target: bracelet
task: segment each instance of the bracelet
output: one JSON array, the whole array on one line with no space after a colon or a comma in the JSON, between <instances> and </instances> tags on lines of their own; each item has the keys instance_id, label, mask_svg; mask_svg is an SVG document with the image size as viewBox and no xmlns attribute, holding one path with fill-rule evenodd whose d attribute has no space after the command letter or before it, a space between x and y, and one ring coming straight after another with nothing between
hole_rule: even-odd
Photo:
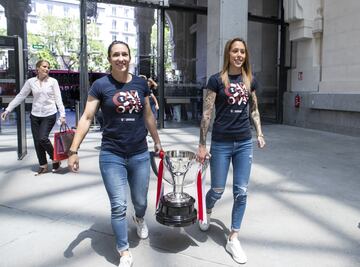
<instances>
[{"instance_id":1,"label":"bracelet","mask_svg":"<svg viewBox=\"0 0 360 267\"><path fill-rule=\"evenodd\" d=\"M78 153L78 151L69 150L68 155L69 157L73 155L77 155Z\"/></svg>"},{"instance_id":2,"label":"bracelet","mask_svg":"<svg viewBox=\"0 0 360 267\"><path fill-rule=\"evenodd\" d=\"M257 137L261 137L264 138L264 135L262 134L258 135L257 136Z\"/></svg>"}]
</instances>

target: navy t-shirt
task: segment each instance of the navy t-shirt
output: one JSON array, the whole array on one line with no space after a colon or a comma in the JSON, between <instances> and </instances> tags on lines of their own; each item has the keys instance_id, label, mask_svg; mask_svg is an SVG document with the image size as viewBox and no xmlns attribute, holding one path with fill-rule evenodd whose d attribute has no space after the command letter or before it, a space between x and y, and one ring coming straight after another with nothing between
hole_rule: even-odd
<instances>
[{"instance_id":1,"label":"navy t-shirt","mask_svg":"<svg viewBox=\"0 0 360 267\"><path fill-rule=\"evenodd\" d=\"M90 89L89 94L100 101L100 105L103 115L104 123L103 127L102 150L107 150L122 156L126 156L138 154L144 152L148 149L146 139L147 131L144 120L143 113L145 102L145 98L150 92L148 88L146 80L136 76L132 75L132 80L127 83L121 83L117 81L110 74L95 81Z\"/></svg>"},{"instance_id":2,"label":"navy t-shirt","mask_svg":"<svg viewBox=\"0 0 360 267\"><path fill-rule=\"evenodd\" d=\"M212 135L212 140L217 141L237 141L250 139L251 137L249 109L249 105L250 91L245 85L242 79L242 75L229 75L230 86L226 89L221 79L220 73L216 73L210 77L206 88L213 91L216 93L215 106L215 112L216 114L213 126ZM257 89L257 82L253 77L250 90L253 91Z\"/></svg>"}]
</instances>

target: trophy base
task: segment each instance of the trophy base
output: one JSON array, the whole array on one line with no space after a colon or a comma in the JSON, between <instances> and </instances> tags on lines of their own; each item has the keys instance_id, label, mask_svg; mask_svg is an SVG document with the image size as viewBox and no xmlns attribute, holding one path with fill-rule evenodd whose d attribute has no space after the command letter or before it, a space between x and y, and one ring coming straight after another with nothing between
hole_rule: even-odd
<instances>
[{"instance_id":1,"label":"trophy base","mask_svg":"<svg viewBox=\"0 0 360 267\"><path fill-rule=\"evenodd\" d=\"M165 196L161 197L158 210L156 212L156 220L160 223L167 226L181 227L185 226L189 226L197 221L197 212L194 207L195 199L189 195L188 201L184 202L179 202L169 201L165 194Z\"/></svg>"}]
</instances>

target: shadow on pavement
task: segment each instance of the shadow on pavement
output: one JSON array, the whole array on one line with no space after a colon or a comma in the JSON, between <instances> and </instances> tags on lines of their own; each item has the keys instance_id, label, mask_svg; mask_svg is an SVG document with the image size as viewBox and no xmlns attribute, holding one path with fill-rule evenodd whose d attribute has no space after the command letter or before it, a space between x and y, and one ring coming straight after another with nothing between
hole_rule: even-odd
<instances>
[{"instance_id":1,"label":"shadow on pavement","mask_svg":"<svg viewBox=\"0 0 360 267\"><path fill-rule=\"evenodd\" d=\"M72 241L66 249L63 254L65 258L69 258L76 257L76 253L74 251L79 244L86 239L91 239L91 247L98 255L102 256L109 262L117 266L119 263L119 254L114 246L115 240L114 236L102 231L96 230L99 229L106 228L109 226L99 223L95 223L88 229L79 233L77 237Z\"/></svg>"}]
</instances>

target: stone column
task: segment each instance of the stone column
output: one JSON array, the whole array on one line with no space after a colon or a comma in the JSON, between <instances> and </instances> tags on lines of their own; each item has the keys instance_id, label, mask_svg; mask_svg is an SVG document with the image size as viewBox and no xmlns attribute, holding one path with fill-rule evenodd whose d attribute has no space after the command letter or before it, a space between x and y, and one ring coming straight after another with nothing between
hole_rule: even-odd
<instances>
[{"instance_id":1,"label":"stone column","mask_svg":"<svg viewBox=\"0 0 360 267\"><path fill-rule=\"evenodd\" d=\"M208 14L207 43L207 79L211 75L221 70L223 62L223 51L225 43L230 39L236 37L240 37L247 41L248 15L248 0L213 0L208 2Z\"/></svg>"},{"instance_id":2,"label":"stone column","mask_svg":"<svg viewBox=\"0 0 360 267\"><path fill-rule=\"evenodd\" d=\"M7 19L7 35L11 36L16 35L20 36L23 41L24 55L24 72L26 77L27 63L27 28L26 26L28 15L31 11L31 5L30 7L31 1L29 0L19 0L17 1L9 0L4 3L5 15ZM9 62L13 62L13 60L9 60ZM10 65L10 68L15 67Z\"/></svg>"},{"instance_id":3,"label":"stone column","mask_svg":"<svg viewBox=\"0 0 360 267\"><path fill-rule=\"evenodd\" d=\"M151 70L151 56L152 52L151 47L151 37L152 27L155 22L154 17L154 9L137 7L135 10L135 19L137 28L138 42L138 67L139 73L147 76L148 77L153 74Z\"/></svg>"},{"instance_id":4,"label":"stone column","mask_svg":"<svg viewBox=\"0 0 360 267\"><path fill-rule=\"evenodd\" d=\"M212 0L208 2L208 12L207 16L208 20L207 33L207 81L211 75L218 72L222 69L223 59L223 52L225 44L228 40L235 37L240 37L247 41L248 17L248 0ZM214 113L212 117L214 120ZM213 121L212 119L211 126Z\"/></svg>"},{"instance_id":5,"label":"stone column","mask_svg":"<svg viewBox=\"0 0 360 267\"><path fill-rule=\"evenodd\" d=\"M12 35L16 35L20 36L24 41L27 34L26 27L26 26L28 15L31 11L31 1L27 0L10 1L8 0L4 6L5 10L5 15L7 19L7 33L9 36Z\"/></svg>"}]
</instances>

